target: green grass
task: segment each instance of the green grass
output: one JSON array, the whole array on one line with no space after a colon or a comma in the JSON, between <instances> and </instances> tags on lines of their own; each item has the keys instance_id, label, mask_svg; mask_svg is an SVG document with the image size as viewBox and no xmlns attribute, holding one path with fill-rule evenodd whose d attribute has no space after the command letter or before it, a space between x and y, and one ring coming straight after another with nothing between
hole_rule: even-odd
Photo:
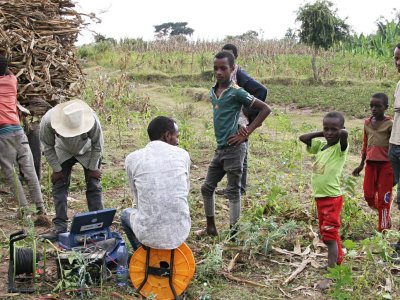
<instances>
[{"instance_id":1,"label":"green grass","mask_svg":"<svg viewBox=\"0 0 400 300\"><path fill-rule=\"evenodd\" d=\"M369 102L372 95L378 92L383 92L388 95L391 103L393 103L393 89L395 82L391 87L386 83L381 83L377 82L367 84L363 83L315 85L297 84L288 85L276 84L265 82L270 91L268 98L268 102L282 106L294 106L297 108L309 108L315 111L326 112L333 110L341 111L348 116L353 116L359 118L366 118L369 114Z\"/></svg>"},{"instance_id":2,"label":"green grass","mask_svg":"<svg viewBox=\"0 0 400 300\"><path fill-rule=\"evenodd\" d=\"M105 207L115 207L119 213L131 204L133 200L126 181L124 161L127 154L144 146L148 142L146 127L150 120L157 115L168 115L176 120L180 128L180 145L190 153L192 163L189 201L192 221L192 232L187 241L193 251L198 263L196 275L188 290L188 299L278 299L290 296L294 298L330 299L348 292L355 299L380 299L389 295L393 300L400 297L400 280L396 273L397 268L389 258L390 250L388 244L400 237L394 230L384 237L376 233L377 215L368 208L362 197L362 178L351 178L351 171L358 165L362 134L362 118L368 115L369 97L376 92L386 92L392 98L396 80L395 71L382 60L325 52L319 61L324 78L324 84L315 85L310 82L309 56L292 53L254 56L244 53L241 63L247 71L266 84L270 91L268 102L272 104L273 113L251 137L249 155L249 188L242 200L242 213L237 243L228 242L229 221L228 200L218 196L216 200L216 219L220 237L194 237L193 231L204 227L205 221L200 189L215 147L211 108L206 95L212 83L211 71L212 52L194 53L185 52L122 52L100 46L86 48L88 78L84 97L98 113L104 130L105 146L102 184L104 189ZM319 267L326 263L326 258L318 254L327 253L325 249L314 243L315 234L318 230L315 205L311 195L310 179L312 159L298 140L299 134L320 129L323 115L327 110L342 110L346 116L346 126L350 133L350 152L344 171L342 183L346 201L342 213L342 237L351 241L346 243L352 252L345 262L345 269L334 270L330 273L335 279L334 286L324 293L313 289L313 284L328 273ZM70 203L71 212L86 211L82 169L76 167L72 177L71 197L78 200ZM288 285L282 284L306 256L314 261ZM113 282L107 282L102 289L103 296L96 292L91 298L106 299L116 290ZM314 256L285 255L276 250L294 251L295 247L301 247L301 252L310 249ZM47 191L44 198L52 210L50 187L48 183L43 182ZM230 274L237 279L228 279L228 265L238 253L238 258ZM3 222L1 235L7 236L14 228ZM0 258L6 258L6 243L0 244ZM112 229L121 231L117 215ZM393 210L393 223L398 222L398 217ZM117 293L132 294L131 290L121 290ZM391 290L387 291L387 278L391 284ZM46 167L42 178L48 178Z\"/></svg>"}]
</instances>

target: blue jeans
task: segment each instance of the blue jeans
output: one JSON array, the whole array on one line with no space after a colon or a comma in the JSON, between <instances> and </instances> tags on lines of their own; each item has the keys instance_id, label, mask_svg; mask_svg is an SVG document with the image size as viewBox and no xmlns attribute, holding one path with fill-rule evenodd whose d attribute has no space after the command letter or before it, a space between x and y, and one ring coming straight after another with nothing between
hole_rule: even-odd
<instances>
[{"instance_id":1,"label":"blue jeans","mask_svg":"<svg viewBox=\"0 0 400 300\"><path fill-rule=\"evenodd\" d=\"M120 217L121 221L121 224L126 235L131 244L133 251L136 251L141 245L141 244L136 237L131 227L130 221L131 215L138 211L134 208L128 208L123 210Z\"/></svg>"},{"instance_id":2,"label":"blue jeans","mask_svg":"<svg viewBox=\"0 0 400 300\"><path fill-rule=\"evenodd\" d=\"M399 182L400 168L400 145L390 144L389 159L390 161L392 166L395 183L397 184L397 203L400 207L400 186Z\"/></svg>"},{"instance_id":3,"label":"blue jeans","mask_svg":"<svg viewBox=\"0 0 400 300\"><path fill-rule=\"evenodd\" d=\"M72 168L78 161L73 157L66 161L61 164L62 169L63 177L62 179L54 183L52 188L53 198L55 207L56 215L53 221L56 231L61 232L67 232L67 199L69 190ZM100 180L89 176L89 169L84 168L84 172L86 184L86 197L89 211L95 211L103 209L102 197L102 189Z\"/></svg>"}]
</instances>

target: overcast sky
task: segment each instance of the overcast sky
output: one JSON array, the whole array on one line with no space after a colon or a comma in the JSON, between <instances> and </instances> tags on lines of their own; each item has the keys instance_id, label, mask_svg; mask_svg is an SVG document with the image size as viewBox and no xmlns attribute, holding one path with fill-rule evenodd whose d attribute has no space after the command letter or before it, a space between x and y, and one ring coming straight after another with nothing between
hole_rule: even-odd
<instances>
[{"instance_id":1,"label":"overcast sky","mask_svg":"<svg viewBox=\"0 0 400 300\"><path fill-rule=\"evenodd\" d=\"M222 39L228 35L238 35L250 30L254 30L262 34L265 39L282 38L288 28L294 28L300 25L295 23L296 12L300 6L309 1L299 0L232 0L228 1L220 0L120 0L76 0L76 10L87 13L94 12L103 20L100 24L92 24L89 28L108 37L112 37L117 39L125 37L136 38L141 37L148 41L154 38L154 26L167 22L188 22L188 26L195 30L192 39ZM376 30L376 20L381 16L391 19L394 15L393 9L400 5L399 1L391 0L370 1L354 0L331 0L335 5L341 18L348 18L347 23L358 33L370 34ZM88 31L84 31L78 42L80 44L93 42L93 34Z\"/></svg>"}]
</instances>

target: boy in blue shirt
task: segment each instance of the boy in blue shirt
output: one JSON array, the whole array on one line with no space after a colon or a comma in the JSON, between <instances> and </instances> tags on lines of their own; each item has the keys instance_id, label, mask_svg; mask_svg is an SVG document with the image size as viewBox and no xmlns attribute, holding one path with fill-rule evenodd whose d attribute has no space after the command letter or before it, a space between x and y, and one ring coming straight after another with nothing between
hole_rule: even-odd
<instances>
[{"instance_id":1,"label":"boy in blue shirt","mask_svg":"<svg viewBox=\"0 0 400 300\"><path fill-rule=\"evenodd\" d=\"M217 185L226 174L228 183L226 194L229 200L231 235L236 233L235 225L240 217L240 184L243 167L243 163L246 152L246 144L244 143L255 129L260 126L266 117L270 114L271 110L269 106L248 93L242 88L236 85L231 79L231 75L235 67L235 60L233 54L226 51L217 53L214 59L214 74L216 79L216 83L210 91L210 96L213 107L213 114L214 128L217 144L217 148L208 169L207 175L204 183L201 188L204 203L207 225L205 231L201 231L213 236L219 235L215 223L215 208L214 193ZM238 121L240 112L242 106L255 108L260 111L256 118L247 128L241 128L239 133Z\"/></svg>"}]
</instances>

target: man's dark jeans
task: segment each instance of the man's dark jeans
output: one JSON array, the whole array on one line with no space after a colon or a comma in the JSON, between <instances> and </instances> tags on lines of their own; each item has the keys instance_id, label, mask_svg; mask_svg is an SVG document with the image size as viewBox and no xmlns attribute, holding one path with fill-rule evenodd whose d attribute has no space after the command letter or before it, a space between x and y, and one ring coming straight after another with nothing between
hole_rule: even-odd
<instances>
[{"instance_id":1,"label":"man's dark jeans","mask_svg":"<svg viewBox=\"0 0 400 300\"><path fill-rule=\"evenodd\" d=\"M139 241L131 228L131 226L130 219L132 214L134 214L136 209L132 208L127 208L122 211L121 216L121 224L123 229L131 244L134 253L141 245Z\"/></svg>"},{"instance_id":2,"label":"man's dark jeans","mask_svg":"<svg viewBox=\"0 0 400 300\"><path fill-rule=\"evenodd\" d=\"M247 186L248 170L248 148L249 142L247 141L245 142L246 146L246 153L244 158L242 174L241 181L241 186L240 190L242 195L245 194Z\"/></svg>"},{"instance_id":3,"label":"man's dark jeans","mask_svg":"<svg viewBox=\"0 0 400 300\"><path fill-rule=\"evenodd\" d=\"M56 216L53 220L54 225L57 232L67 232L67 199L69 190L72 167L78 162L74 157L69 159L61 164L63 175L63 179L60 180L53 184L52 190L56 214ZM86 197L89 211L94 211L103 209L102 196L102 189L100 180L89 176L89 169L84 168L84 172L86 185Z\"/></svg>"},{"instance_id":4,"label":"man's dark jeans","mask_svg":"<svg viewBox=\"0 0 400 300\"><path fill-rule=\"evenodd\" d=\"M246 152L246 144L243 143L237 146L230 146L223 149L217 149L209 166L205 181L201 188L201 192L203 197L206 217L213 217L215 214L215 207L214 192L218 184L225 175L227 175L227 185L226 194L229 200L230 218L230 224L233 225L237 222L240 216L240 211L241 207L240 200L241 195L240 191L240 187L243 167L243 163Z\"/></svg>"},{"instance_id":5,"label":"man's dark jeans","mask_svg":"<svg viewBox=\"0 0 400 300\"><path fill-rule=\"evenodd\" d=\"M400 145L392 144L390 144L390 150L388 155L392 166L395 183L397 184L397 203L400 207L400 184L399 180L400 170Z\"/></svg>"}]
</instances>

